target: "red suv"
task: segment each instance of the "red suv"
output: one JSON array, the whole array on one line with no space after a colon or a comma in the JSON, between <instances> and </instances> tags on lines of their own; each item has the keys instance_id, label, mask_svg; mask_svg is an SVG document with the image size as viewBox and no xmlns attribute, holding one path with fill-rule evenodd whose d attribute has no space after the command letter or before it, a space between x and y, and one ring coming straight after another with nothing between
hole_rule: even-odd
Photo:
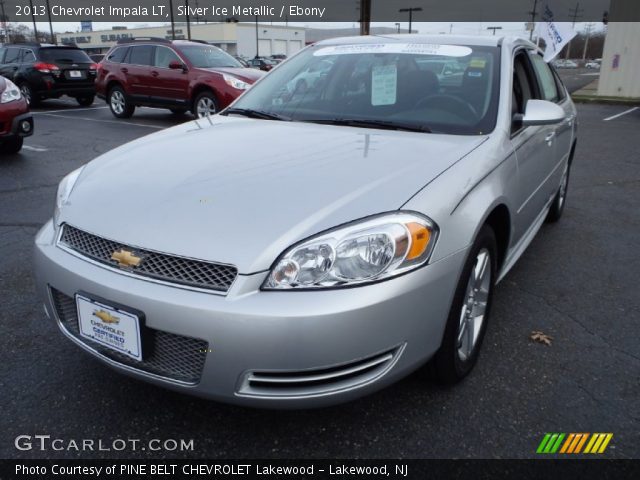
<instances>
[{"instance_id":1,"label":"red suv","mask_svg":"<svg viewBox=\"0 0 640 480\"><path fill-rule=\"evenodd\" d=\"M97 96L106 100L114 116L127 119L132 116L136 106L167 108L178 115L189 110L199 118L214 114L228 105L265 74L254 69L245 68L233 57L217 47L199 42L150 38L130 38L120 40L117 45L111 48L99 65L96 83Z\"/></svg>"}]
</instances>

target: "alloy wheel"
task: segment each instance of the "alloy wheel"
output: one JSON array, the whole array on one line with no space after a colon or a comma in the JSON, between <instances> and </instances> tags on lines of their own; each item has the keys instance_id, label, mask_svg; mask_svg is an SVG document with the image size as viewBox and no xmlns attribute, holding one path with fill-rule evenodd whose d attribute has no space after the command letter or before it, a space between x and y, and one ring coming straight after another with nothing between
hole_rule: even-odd
<instances>
[{"instance_id":1,"label":"alloy wheel","mask_svg":"<svg viewBox=\"0 0 640 480\"><path fill-rule=\"evenodd\" d=\"M31 91L29 87L25 84L24 84L20 86L20 91L22 95L25 99L28 105L30 105L32 100L31 95Z\"/></svg>"},{"instance_id":2,"label":"alloy wheel","mask_svg":"<svg viewBox=\"0 0 640 480\"><path fill-rule=\"evenodd\" d=\"M461 310L457 336L457 350L459 358L464 361L471 357L476 346L484 322L491 285L491 257L488 248L483 248L478 253L468 281L465 295L465 299Z\"/></svg>"},{"instance_id":3,"label":"alloy wheel","mask_svg":"<svg viewBox=\"0 0 640 480\"><path fill-rule=\"evenodd\" d=\"M558 207L560 210L564 206L568 184L568 169L564 172L560 187L558 195Z\"/></svg>"},{"instance_id":4,"label":"alloy wheel","mask_svg":"<svg viewBox=\"0 0 640 480\"><path fill-rule=\"evenodd\" d=\"M196 107L197 117L202 118L216 114L216 106L214 100L208 97L203 97L198 100Z\"/></svg>"},{"instance_id":5,"label":"alloy wheel","mask_svg":"<svg viewBox=\"0 0 640 480\"><path fill-rule=\"evenodd\" d=\"M112 110L117 114L122 114L125 109L125 99L123 93L117 90L111 94L110 102Z\"/></svg>"}]
</instances>

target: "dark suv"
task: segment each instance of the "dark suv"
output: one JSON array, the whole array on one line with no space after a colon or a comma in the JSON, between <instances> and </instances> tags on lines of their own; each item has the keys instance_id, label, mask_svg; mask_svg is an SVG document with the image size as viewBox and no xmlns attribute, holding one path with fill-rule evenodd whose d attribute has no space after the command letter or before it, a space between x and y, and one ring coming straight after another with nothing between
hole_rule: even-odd
<instances>
[{"instance_id":1,"label":"dark suv","mask_svg":"<svg viewBox=\"0 0 640 480\"><path fill-rule=\"evenodd\" d=\"M98 67L97 95L106 100L114 116L127 119L132 116L136 106L144 106L168 109L177 114L185 113L189 110L198 117L211 116L232 102L264 74L255 70L245 68L233 57L217 47L201 42L175 40L171 41L157 38L123 38L106 55Z\"/></svg>"},{"instance_id":2,"label":"dark suv","mask_svg":"<svg viewBox=\"0 0 640 480\"><path fill-rule=\"evenodd\" d=\"M37 105L41 99L56 98L66 95L76 98L80 105L87 106L92 104L95 96L95 82L97 66L84 51L75 46L67 45L62 46L36 43L3 45L0 49L0 74L14 82L20 89L24 97L31 107Z\"/></svg>"}]
</instances>

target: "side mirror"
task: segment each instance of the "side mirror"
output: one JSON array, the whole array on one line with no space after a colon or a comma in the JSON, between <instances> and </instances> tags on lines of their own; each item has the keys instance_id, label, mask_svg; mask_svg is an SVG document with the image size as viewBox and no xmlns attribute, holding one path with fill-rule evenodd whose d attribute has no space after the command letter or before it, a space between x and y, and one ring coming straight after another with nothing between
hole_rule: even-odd
<instances>
[{"instance_id":1,"label":"side mirror","mask_svg":"<svg viewBox=\"0 0 640 480\"><path fill-rule=\"evenodd\" d=\"M180 69L184 71L188 70L187 69L186 65L185 65L181 62L177 60L174 60L169 63L169 69L175 70L179 70Z\"/></svg>"},{"instance_id":2,"label":"side mirror","mask_svg":"<svg viewBox=\"0 0 640 480\"><path fill-rule=\"evenodd\" d=\"M543 100L531 99L527 102L524 115L518 115L514 116L514 121L518 121L524 127L529 126L550 125L559 123L564 120L565 116L564 110L553 102Z\"/></svg>"}]
</instances>

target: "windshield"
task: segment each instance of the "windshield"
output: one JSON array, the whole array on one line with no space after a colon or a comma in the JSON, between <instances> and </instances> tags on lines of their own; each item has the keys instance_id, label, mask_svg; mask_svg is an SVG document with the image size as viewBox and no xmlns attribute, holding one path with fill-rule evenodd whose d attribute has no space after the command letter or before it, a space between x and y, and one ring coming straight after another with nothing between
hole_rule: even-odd
<instances>
[{"instance_id":1,"label":"windshield","mask_svg":"<svg viewBox=\"0 0 640 480\"><path fill-rule=\"evenodd\" d=\"M235 59L233 57L217 47L202 45L204 46L184 46L180 48L181 52L184 54L194 67L199 68L222 68L227 67L242 68L242 65Z\"/></svg>"},{"instance_id":2,"label":"windshield","mask_svg":"<svg viewBox=\"0 0 640 480\"><path fill-rule=\"evenodd\" d=\"M42 61L53 63L93 63L87 54L83 51L79 49L61 48L42 48L40 51L40 56Z\"/></svg>"},{"instance_id":3,"label":"windshield","mask_svg":"<svg viewBox=\"0 0 640 480\"><path fill-rule=\"evenodd\" d=\"M490 47L397 43L312 46L277 68L246 93L234 104L234 108L255 111L294 121L330 123L345 125L369 124L374 128L389 128L395 125L426 132L474 135L490 132L495 126L497 112L499 53L497 47Z\"/></svg>"}]
</instances>

